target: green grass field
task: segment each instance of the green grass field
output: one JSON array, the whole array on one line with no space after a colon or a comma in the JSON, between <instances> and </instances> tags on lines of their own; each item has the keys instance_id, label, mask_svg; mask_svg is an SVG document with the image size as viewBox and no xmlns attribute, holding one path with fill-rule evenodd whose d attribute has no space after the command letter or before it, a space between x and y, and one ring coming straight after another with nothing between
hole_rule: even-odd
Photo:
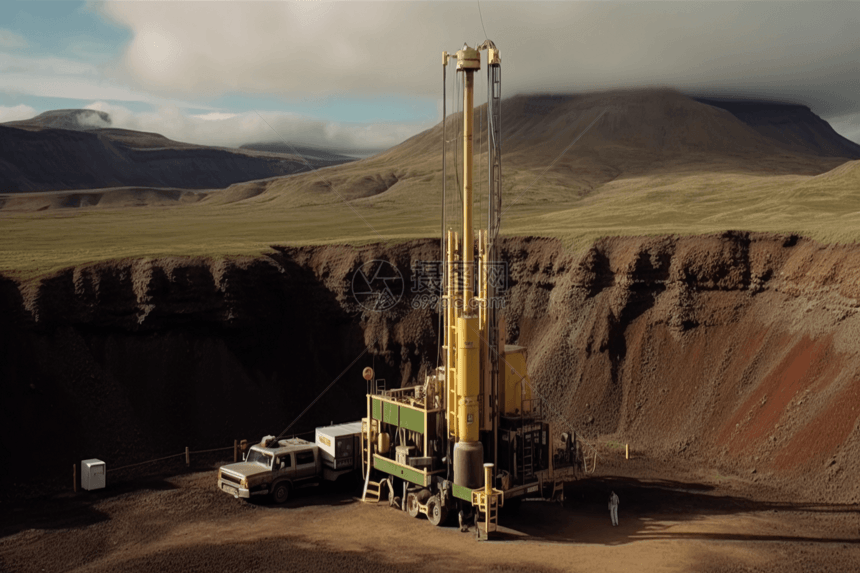
<instances>
[{"instance_id":1,"label":"green grass field","mask_svg":"<svg viewBox=\"0 0 860 573\"><path fill-rule=\"evenodd\" d=\"M364 173L382 168L384 159L273 181L264 193L241 201L219 204L216 194L212 201L188 205L153 207L58 209L39 212L0 211L0 273L23 280L71 266L107 260L170 255L221 257L262 254L275 245L358 244L440 236L441 177L435 165L425 162L400 175L400 181L382 194L354 199L349 191L358 187ZM829 160L835 168L818 176L735 173L726 165L698 172L681 169L618 177L580 197L575 185L538 167L509 167L505 172L503 235L556 237L573 250L584 248L601 236L688 235L733 230L793 232L827 243L852 243L860 239L860 162ZM483 195L486 186L481 182L475 192ZM324 191L316 190L327 181L333 184ZM483 220L483 204L475 212Z\"/></svg>"},{"instance_id":2,"label":"green grass field","mask_svg":"<svg viewBox=\"0 0 860 573\"><path fill-rule=\"evenodd\" d=\"M854 243L860 239L860 161L822 157L762 136L727 112L694 101L673 90L619 91L577 96L538 113L531 110L528 96L505 99L502 235L555 237L572 250L581 250L604 236L693 235L731 230L797 233L825 243ZM1 199L0 210L0 273L25 280L71 266L107 260L175 255L219 258L262 254L276 245L364 244L440 236L442 192L441 157L442 123L375 157L289 177L240 184L214 192L198 203L136 207L153 194L113 194L95 207L38 209L62 204L62 199L49 204L44 197ZM484 226L486 214L486 126L477 121L475 136L475 223ZM460 118L450 116L448 122L449 157L447 183L451 202L458 192L454 154Z\"/></svg>"}]
</instances>

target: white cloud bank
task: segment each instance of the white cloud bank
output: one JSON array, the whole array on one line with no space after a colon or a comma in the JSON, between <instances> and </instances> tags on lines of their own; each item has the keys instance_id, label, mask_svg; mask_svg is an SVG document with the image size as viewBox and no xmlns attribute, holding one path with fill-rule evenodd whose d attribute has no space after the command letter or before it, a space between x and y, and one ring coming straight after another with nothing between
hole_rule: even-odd
<instances>
[{"instance_id":1,"label":"white cloud bank","mask_svg":"<svg viewBox=\"0 0 860 573\"><path fill-rule=\"evenodd\" d=\"M716 95L781 98L811 106L820 115L837 115L860 110L856 87L860 78L860 2L495 2L486 0L481 5L487 34L495 40L502 52L504 92L593 90L615 87L657 85ZM113 2L99 5L104 14L131 29L134 37L123 54L117 76L142 88L181 97L210 97L225 93L311 95L438 94L442 49L451 51L484 39L476 2L173 2L169 3Z\"/></svg>"},{"instance_id":2,"label":"white cloud bank","mask_svg":"<svg viewBox=\"0 0 860 573\"><path fill-rule=\"evenodd\" d=\"M396 144L431 125L424 123L392 122L373 124L334 122L307 118L296 114L270 112L235 114L228 110L193 113L186 110L213 109L206 104L192 101L201 93L189 91L190 98L184 99L168 92L154 93L148 85L125 82L119 73L109 77L110 66L98 66L70 58L53 56L33 56L1 49L17 42L16 36L0 35L0 59L0 92L14 94L95 102L85 107L109 112L112 117L112 126L159 133L175 140L208 145L234 147L240 144L285 140L292 144L322 147L333 151L363 153L384 149ZM155 69L173 65L177 57L176 46L169 37L150 30L141 36L150 46L147 63ZM39 113L27 104L12 107L0 107L0 122L28 119ZM126 107L105 102L143 102L153 105L156 111L149 113L132 112ZM95 115L89 119L98 122Z\"/></svg>"},{"instance_id":3,"label":"white cloud bank","mask_svg":"<svg viewBox=\"0 0 860 573\"><path fill-rule=\"evenodd\" d=\"M135 113L122 106L103 102L96 102L86 106L87 109L107 112L111 118L111 127L159 133L171 139L205 145L232 147L251 142L284 141L294 145L305 145L324 148L337 152L362 152L386 149L431 126L427 124L375 124L341 123L311 119L294 114L269 112L233 114L229 113L186 114L177 106L163 106L150 113Z\"/></svg>"},{"instance_id":4,"label":"white cloud bank","mask_svg":"<svg viewBox=\"0 0 860 573\"><path fill-rule=\"evenodd\" d=\"M171 104L187 107L206 108L207 106L180 100L151 95L144 90L130 88L114 80L106 78L100 67L73 59L53 56L30 56L0 51L0 91L13 94L23 94L42 97L59 97L82 100L106 100L144 102L154 104Z\"/></svg>"},{"instance_id":5,"label":"white cloud bank","mask_svg":"<svg viewBox=\"0 0 860 573\"><path fill-rule=\"evenodd\" d=\"M116 126L158 132L177 140L225 146L278 139L336 149L379 149L388 147L430 126L425 123L349 124L310 119L283 113L241 113L207 108L207 103L224 94L258 95L296 100L327 96L349 98L399 95L439 96L441 50L456 50L466 41L475 46L484 36L476 2L107 2L93 5L96 10L131 30L132 38L117 61L95 65L63 57L28 57L17 49L26 46L26 38L0 28L0 92L104 102L140 101L158 106L153 113L133 113L122 106L94 103L91 107L111 112ZM860 3L810 2L485 2L481 4L487 34L500 46L503 64L503 97L523 92L570 92L630 86L669 86L700 95L758 97L807 104L848 138L860 139L860 91ZM0 109L5 114L20 114L25 106Z\"/></svg>"}]
</instances>

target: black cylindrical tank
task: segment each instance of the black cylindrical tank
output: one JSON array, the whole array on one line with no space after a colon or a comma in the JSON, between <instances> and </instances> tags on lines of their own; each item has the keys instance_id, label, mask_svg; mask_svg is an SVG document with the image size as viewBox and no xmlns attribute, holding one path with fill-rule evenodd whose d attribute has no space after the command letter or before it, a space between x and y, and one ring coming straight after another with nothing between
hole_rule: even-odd
<instances>
[{"instance_id":1,"label":"black cylindrical tank","mask_svg":"<svg viewBox=\"0 0 860 573\"><path fill-rule=\"evenodd\" d=\"M479 442L458 442L454 445L453 456L453 462L454 484L472 489L484 486L483 453L483 445Z\"/></svg>"}]
</instances>

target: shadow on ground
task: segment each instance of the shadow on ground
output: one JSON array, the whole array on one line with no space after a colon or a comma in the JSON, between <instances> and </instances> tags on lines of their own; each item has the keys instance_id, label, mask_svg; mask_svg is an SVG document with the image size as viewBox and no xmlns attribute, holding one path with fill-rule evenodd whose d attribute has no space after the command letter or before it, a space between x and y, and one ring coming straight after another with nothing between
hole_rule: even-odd
<instances>
[{"instance_id":1,"label":"shadow on ground","mask_svg":"<svg viewBox=\"0 0 860 573\"><path fill-rule=\"evenodd\" d=\"M769 541L782 542L860 544L860 535L856 526L860 519L860 506L849 504L763 501L720 493L714 486L668 480L639 480L631 478L602 477L586 479L566 484L564 505L539 501L525 501L518 508L501 515L501 525L508 525L497 538L504 540L538 539L543 541L611 545L616 545L645 540L670 539L737 541ZM790 527L781 533L707 532L673 531L679 523L690 522L713 516L747 514L751 516L769 513L792 519L804 513L844 520L843 533L834 534L831 527L821 529L821 535L789 535ZM619 497L619 527L611 527L608 505L609 496L613 490Z\"/></svg>"},{"instance_id":2,"label":"shadow on ground","mask_svg":"<svg viewBox=\"0 0 860 573\"><path fill-rule=\"evenodd\" d=\"M111 519L107 514L94 507L108 499L117 498L140 490L161 491L178 489L176 485L161 478L145 478L139 480L123 482L101 490L91 491L81 490L76 493L65 493L42 497L37 499L21 500L3 502L0 514L0 537L6 537L22 531L32 529L55 530L87 527Z\"/></svg>"}]
</instances>

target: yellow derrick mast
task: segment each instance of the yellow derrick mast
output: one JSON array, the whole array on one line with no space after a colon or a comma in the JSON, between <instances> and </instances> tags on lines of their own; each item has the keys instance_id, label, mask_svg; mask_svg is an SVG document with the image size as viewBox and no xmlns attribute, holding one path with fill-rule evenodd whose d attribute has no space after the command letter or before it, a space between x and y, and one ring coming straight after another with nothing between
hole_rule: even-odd
<instances>
[{"instance_id":1,"label":"yellow derrick mast","mask_svg":"<svg viewBox=\"0 0 860 573\"><path fill-rule=\"evenodd\" d=\"M364 501L377 501L388 490L389 502L416 517L423 514L435 525L443 524L450 512L457 512L463 528L465 521L474 520L479 537L485 537L498 526L498 510L507 500L543 494L543 483L551 485L552 463L549 452L549 428L532 402L526 370L526 348L504 345L503 297L491 274L491 266L500 264L497 243L501 220L500 53L489 39L475 49L466 45L453 56L443 51L443 84L449 59L455 57L463 88L461 222L445 213L447 194L443 188L442 240L443 274L441 307L444 363L421 384L386 391L374 380L372 371L368 372L367 416L363 421L362 457L365 470ZM473 213L473 145L475 72L481 71L481 51L487 51L487 163L488 187L486 228L475 229ZM445 156L443 152L443 182L445 178ZM443 119L443 142L447 122Z\"/></svg>"},{"instance_id":2,"label":"yellow derrick mast","mask_svg":"<svg viewBox=\"0 0 860 573\"><path fill-rule=\"evenodd\" d=\"M463 224L459 271L462 290L454 305L454 319L445 325L448 334L449 346L456 349L456 368L453 359L448 365L446 385L454 390L454 398L451 402L457 423L449 426L455 428L455 442L453 450L453 475L455 484L467 488L481 487L484 478L483 473L484 453L479 434L481 423L479 416L479 401L481 393L481 349L486 333L480 320L474 293L474 251L472 207L473 203L473 131L474 72L480 69L480 53L476 50L466 46L457 53L457 71L463 73L464 96L463 111ZM449 275L454 275L454 269L449 269Z\"/></svg>"}]
</instances>

